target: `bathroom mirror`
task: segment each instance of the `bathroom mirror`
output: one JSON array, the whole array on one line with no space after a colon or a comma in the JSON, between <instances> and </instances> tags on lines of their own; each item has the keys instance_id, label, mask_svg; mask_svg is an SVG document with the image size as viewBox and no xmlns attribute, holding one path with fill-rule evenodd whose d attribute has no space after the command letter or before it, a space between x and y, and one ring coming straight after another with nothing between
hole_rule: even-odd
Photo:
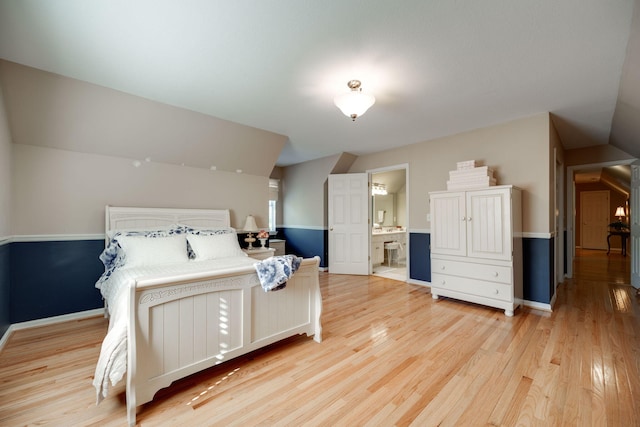
<instances>
[{"instance_id":1,"label":"bathroom mirror","mask_svg":"<svg viewBox=\"0 0 640 427\"><path fill-rule=\"evenodd\" d=\"M390 193L386 195L373 195L373 222L383 227L396 226L395 199L395 194Z\"/></svg>"}]
</instances>

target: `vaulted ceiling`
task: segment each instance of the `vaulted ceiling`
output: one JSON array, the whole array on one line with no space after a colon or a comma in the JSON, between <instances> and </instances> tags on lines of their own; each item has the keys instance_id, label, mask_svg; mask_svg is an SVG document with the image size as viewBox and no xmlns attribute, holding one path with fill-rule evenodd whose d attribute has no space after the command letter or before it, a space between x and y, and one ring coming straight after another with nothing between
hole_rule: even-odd
<instances>
[{"instance_id":1,"label":"vaulted ceiling","mask_svg":"<svg viewBox=\"0 0 640 427\"><path fill-rule=\"evenodd\" d=\"M550 112L566 149L610 143L636 157L640 157L640 28L638 0L437 1L333 0L318 2L275 0L194 0L157 2L153 0L0 0L0 58L188 110L280 134L287 139L277 164L286 165L343 152L360 155L500 123L542 112ZM376 96L376 105L353 123L333 105L333 97L348 90L346 84L349 79L361 79L364 90Z\"/></svg>"}]
</instances>

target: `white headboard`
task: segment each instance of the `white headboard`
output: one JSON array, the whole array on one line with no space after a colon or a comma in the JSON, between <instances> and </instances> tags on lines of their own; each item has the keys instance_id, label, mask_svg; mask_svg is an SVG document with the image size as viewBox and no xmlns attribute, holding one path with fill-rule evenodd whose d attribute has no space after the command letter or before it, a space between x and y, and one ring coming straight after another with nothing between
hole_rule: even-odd
<instances>
[{"instance_id":1,"label":"white headboard","mask_svg":"<svg viewBox=\"0 0 640 427\"><path fill-rule=\"evenodd\" d=\"M178 223L190 226L203 227L230 227L230 213L228 209L220 210L198 209L149 208L123 207L115 207L107 205L105 209L106 227L106 231L122 229L134 230L139 227L165 226Z\"/></svg>"}]
</instances>

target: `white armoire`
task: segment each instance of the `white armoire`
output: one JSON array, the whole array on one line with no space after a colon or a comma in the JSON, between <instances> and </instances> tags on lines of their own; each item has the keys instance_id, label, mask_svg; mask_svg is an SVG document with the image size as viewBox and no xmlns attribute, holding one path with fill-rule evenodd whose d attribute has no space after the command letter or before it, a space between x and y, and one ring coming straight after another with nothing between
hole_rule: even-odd
<instances>
[{"instance_id":1,"label":"white armoire","mask_svg":"<svg viewBox=\"0 0 640 427\"><path fill-rule=\"evenodd\" d=\"M522 224L521 191L513 186L503 185L463 191L430 192L431 239L431 292L434 299L444 296L503 309L506 316L513 316L516 307L522 304Z\"/></svg>"}]
</instances>

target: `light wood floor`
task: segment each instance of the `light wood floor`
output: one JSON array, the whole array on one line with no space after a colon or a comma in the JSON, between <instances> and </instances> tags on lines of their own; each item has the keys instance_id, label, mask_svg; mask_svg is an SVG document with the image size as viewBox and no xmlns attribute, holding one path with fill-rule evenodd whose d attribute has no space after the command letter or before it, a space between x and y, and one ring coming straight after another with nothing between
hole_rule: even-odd
<instances>
[{"instance_id":1,"label":"light wood floor","mask_svg":"<svg viewBox=\"0 0 640 427\"><path fill-rule=\"evenodd\" d=\"M316 426L407 426L525 425L530 426L640 426L640 299L629 285L629 261L618 254L584 251L576 257L575 278L560 286L553 314L524 308L508 319L501 311L451 300L432 301L428 288L377 277L340 276L321 273L324 337L321 345L306 337L297 337L184 379L159 392L154 401L138 409L138 422L145 426L255 426ZM124 386L113 387L110 397L97 406L91 381L101 342L108 325L102 317L15 332L0 355L0 425L125 426Z\"/></svg>"}]
</instances>

